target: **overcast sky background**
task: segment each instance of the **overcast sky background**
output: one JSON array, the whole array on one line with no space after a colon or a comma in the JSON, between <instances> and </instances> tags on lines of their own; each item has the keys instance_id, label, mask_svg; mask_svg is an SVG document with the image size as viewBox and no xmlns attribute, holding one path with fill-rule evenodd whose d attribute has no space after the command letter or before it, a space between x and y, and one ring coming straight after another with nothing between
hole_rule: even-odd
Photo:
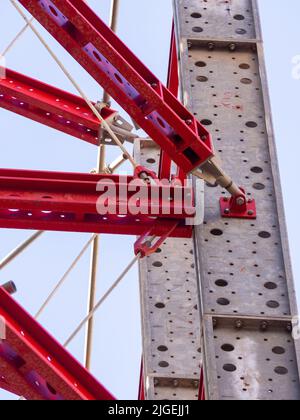
<instances>
[{"instance_id":1,"label":"overcast sky background","mask_svg":"<svg viewBox=\"0 0 300 420\"><path fill-rule=\"evenodd\" d=\"M299 130L300 126L300 80L292 79L292 58L300 53L300 1L288 0L283 4L281 0L259 0L260 6L271 98L292 258L296 285L300 296L299 276L300 270L299 248L300 244L299 205L297 174L300 152ZM141 354L140 317L137 268L135 268L96 316L96 333L92 371L108 389L120 399L135 399L137 395ZM95 167L97 151L95 147L0 109L1 142L0 167L86 172ZM0 284L14 279L19 291L15 298L31 313L35 313L56 283L88 240L89 235L68 233L47 233L25 253L0 273ZM166 79L172 11L171 0L121 0L121 10L118 34L128 45L162 80ZM69 278L65 286L41 318L42 324L58 339L63 342L86 313L89 258L89 251ZM71 85L29 30L7 56L7 66L21 72L75 93ZM101 240L98 296L100 297L132 258L134 238L105 236ZM10 4L9 0L0 0L0 50L1 52L24 24ZM101 99L102 92L98 85L43 31L50 43L93 101ZM1 230L0 235L0 259L21 241L29 236L31 232ZM92 0L89 4L107 21L109 13L110 0ZM83 334L80 334L69 348L79 360L83 360ZM116 149L109 152L109 161L120 153ZM17 398L0 391L0 399Z\"/></svg>"}]
</instances>

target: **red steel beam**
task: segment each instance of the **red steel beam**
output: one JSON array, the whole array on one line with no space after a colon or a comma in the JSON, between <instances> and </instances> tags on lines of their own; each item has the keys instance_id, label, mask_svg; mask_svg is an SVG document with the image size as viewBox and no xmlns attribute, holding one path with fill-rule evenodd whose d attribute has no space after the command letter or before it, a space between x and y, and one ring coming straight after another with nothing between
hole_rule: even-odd
<instances>
[{"instance_id":1,"label":"red steel beam","mask_svg":"<svg viewBox=\"0 0 300 420\"><path fill-rule=\"evenodd\" d=\"M170 51L169 60L168 73L167 82L167 86L170 91L174 96L178 97L179 83L178 59L176 39L174 20L172 26L171 39ZM170 179L172 166L172 161L169 155L162 149L160 158L159 177L161 179ZM181 179L185 179L185 174L180 174Z\"/></svg>"},{"instance_id":2,"label":"red steel beam","mask_svg":"<svg viewBox=\"0 0 300 420\"><path fill-rule=\"evenodd\" d=\"M6 332L6 338L0 341L0 387L6 390L29 400L114 400L113 396L57 342L18 304L14 301L4 289L0 287L0 312L1 322L5 322Z\"/></svg>"},{"instance_id":3,"label":"red steel beam","mask_svg":"<svg viewBox=\"0 0 300 420\"><path fill-rule=\"evenodd\" d=\"M99 131L101 124L86 103L82 98L8 69L5 69L5 78L0 78L0 107L73 136L98 146L99 144ZM103 118L108 122L112 121L117 114L117 112L106 107L102 109L101 113Z\"/></svg>"},{"instance_id":4,"label":"red steel beam","mask_svg":"<svg viewBox=\"0 0 300 420\"><path fill-rule=\"evenodd\" d=\"M184 172L188 173L202 164L213 155L212 139L207 130L147 68L91 9L84 0L80 0L18 0L46 29L124 109L170 157Z\"/></svg>"},{"instance_id":5,"label":"red steel beam","mask_svg":"<svg viewBox=\"0 0 300 420\"><path fill-rule=\"evenodd\" d=\"M0 169L0 228L49 230L82 232L137 235L141 235L155 224L154 235L159 236L166 234L169 225L166 221L178 221L179 225L172 234L173 237L191 237L193 228L185 225L185 218L193 216L195 212L191 187L167 186L162 184L146 185L140 180L129 177L110 175L48 172L5 169ZM97 210L97 205L99 197L110 188L106 203L113 206L107 214L100 215ZM143 196L137 201L136 194L143 190ZM180 198L185 197L185 204ZM102 204L106 205L104 199Z\"/></svg>"}]
</instances>

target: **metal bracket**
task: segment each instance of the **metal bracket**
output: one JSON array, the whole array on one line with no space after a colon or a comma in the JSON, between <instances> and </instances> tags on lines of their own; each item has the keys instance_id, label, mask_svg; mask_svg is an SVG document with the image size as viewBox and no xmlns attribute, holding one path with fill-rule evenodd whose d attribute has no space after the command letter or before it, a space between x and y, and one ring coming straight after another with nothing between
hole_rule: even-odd
<instances>
[{"instance_id":1,"label":"metal bracket","mask_svg":"<svg viewBox=\"0 0 300 420\"><path fill-rule=\"evenodd\" d=\"M134 178L140 179L144 181L145 181L146 184L153 184L160 185L160 181L156 173L141 165L138 165L135 169L134 174Z\"/></svg>"},{"instance_id":2,"label":"metal bracket","mask_svg":"<svg viewBox=\"0 0 300 420\"><path fill-rule=\"evenodd\" d=\"M119 140L123 143L126 141L132 144L138 136L132 131L134 127L118 114L115 114L108 123L113 132L115 133ZM115 142L109 133L102 127L100 127L100 134L101 144L112 145L116 145Z\"/></svg>"},{"instance_id":3,"label":"metal bracket","mask_svg":"<svg viewBox=\"0 0 300 420\"><path fill-rule=\"evenodd\" d=\"M247 199L245 195L239 194L241 195L232 196L231 198L227 197L222 197L220 200L221 213L222 217L227 218L253 219L257 219L256 203L254 199ZM240 188L243 193L246 191L242 188Z\"/></svg>"},{"instance_id":4,"label":"metal bracket","mask_svg":"<svg viewBox=\"0 0 300 420\"><path fill-rule=\"evenodd\" d=\"M140 255L141 258L151 255L157 251L158 249L174 231L178 225L178 221L172 222L173 221L167 222L166 220L165 226L167 227L167 231L160 238L156 238L156 242L152 245L153 240L151 239L155 230L155 222L151 229L146 232L141 236L137 240L134 245L134 249L135 255Z\"/></svg>"}]
</instances>

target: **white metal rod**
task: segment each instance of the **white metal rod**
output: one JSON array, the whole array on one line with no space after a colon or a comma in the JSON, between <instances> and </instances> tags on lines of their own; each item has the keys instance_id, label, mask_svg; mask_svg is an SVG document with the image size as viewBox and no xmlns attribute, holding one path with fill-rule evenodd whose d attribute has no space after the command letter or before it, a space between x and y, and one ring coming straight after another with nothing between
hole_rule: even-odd
<instances>
[{"instance_id":1,"label":"white metal rod","mask_svg":"<svg viewBox=\"0 0 300 420\"><path fill-rule=\"evenodd\" d=\"M0 263L0 270L4 268L18 256L23 252L37 239L45 232L42 231L38 231L25 241L22 243L15 249L6 256Z\"/></svg>"},{"instance_id":2,"label":"white metal rod","mask_svg":"<svg viewBox=\"0 0 300 420\"><path fill-rule=\"evenodd\" d=\"M99 257L99 243L100 239L98 234L94 240L92 246L91 260L89 282L88 312L90 314L93 309L95 305L96 295L97 277L97 273ZM85 365L88 370L92 369L91 368L91 364L93 343L94 329L94 320L93 313L87 320L88 324L87 324L85 348ZM101 144L98 149L97 169L98 173L104 173L106 165L106 149L105 145ZM116 30L118 17L119 5L119 0L112 0L111 7L110 28L115 32ZM108 104L110 100L110 96L104 91L103 102Z\"/></svg>"},{"instance_id":3,"label":"white metal rod","mask_svg":"<svg viewBox=\"0 0 300 420\"><path fill-rule=\"evenodd\" d=\"M113 284L107 291L104 295L92 309L89 313L78 326L68 339L64 344L66 348L73 340L81 330L87 322L91 320L100 307L106 300L127 274L130 270L133 267L140 257L140 255L138 255L134 257L134 258L125 269L118 278Z\"/></svg>"},{"instance_id":4,"label":"white metal rod","mask_svg":"<svg viewBox=\"0 0 300 420\"><path fill-rule=\"evenodd\" d=\"M91 243L96 235L93 235L89 240L67 270L50 294L45 301L35 316L35 319L38 319L44 311L50 302L59 290L64 283L67 278L76 266L83 256L88 249Z\"/></svg>"}]
</instances>

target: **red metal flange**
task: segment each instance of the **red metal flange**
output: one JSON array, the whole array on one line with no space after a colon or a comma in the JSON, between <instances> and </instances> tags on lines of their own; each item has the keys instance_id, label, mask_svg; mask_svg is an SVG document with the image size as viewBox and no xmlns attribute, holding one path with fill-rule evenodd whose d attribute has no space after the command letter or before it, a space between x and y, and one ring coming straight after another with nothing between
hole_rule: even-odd
<instances>
[{"instance_id":1,"label":"red metal flange","mask_svg":"<svg viewBox=\"0 0 300 420\"><path fill-rule=\"evenodd\" d=\"M150 184L154 182L155 184L159 185L160 183L160 181L156 173L141 165L137 165L134 172L134 178L143 180L147 183Z\"/></svg>"},{"instance_id":2,"label":"red metal flange","mask_svg":"<svg viewBox=\"0 0 300 420\"><path fill-rule=\"evenodd\" d=\"M254 199L247 199L244 188L240 188L243 194L238 195L230 197L232 198L226 197L222 197L220 200L221 213L222 217L227 218L253 219L257 219L256 203Z\"/></svg>"},{"instance_id":3,"label":"red metal flange","mask_svg":"<svg viewBox=\"0 0 300 420\"><path fill-rule=\"evenodd\" d=\"M172 221L166 221L165 226L166 231L161 237L157 237L154 243L148 238L152 237L155 230L155 226L157 222L153 224L153 227L142 235L134 244L134 249L135 255L139 255L143 258L151 255L156 252L158 248L162 245L165 240L171 235L178 225L178 221L170 222Z\"/></svg>"}]
</instances>

